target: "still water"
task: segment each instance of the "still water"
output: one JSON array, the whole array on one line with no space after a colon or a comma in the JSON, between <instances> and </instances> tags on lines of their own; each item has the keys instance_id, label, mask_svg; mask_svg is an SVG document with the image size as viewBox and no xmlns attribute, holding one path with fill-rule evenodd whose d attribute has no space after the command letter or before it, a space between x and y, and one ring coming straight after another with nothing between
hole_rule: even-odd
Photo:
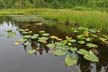
<instances>
[{"instance_id":1,"label":"still water","mask_svg":"<svg viewBox=\"0 0 108 72\"><path fill-rule=\"evenodd\" d=\"M28 49L32 47L30 47L25 49L23 45L21 44L17 46L13 43L15 42L21 38L22 36L18 30L17 29L18 27L21 28L25 29L28 28L34 32L34 33L39 31L40 30L44 30L49 33L53 35L56 35L63 38L67 35L72 35L64 31L60 30L61 29L56 26L53 26L41 25L34 23L17 23L9 21L3 21L2 23L1 21L0 28L0 72L108 72L108 49L104 50L106 51L101 51L104 53L104 57L102 56L100 56L100 62L98 63L94 63L83 61L79 62L78 64L71 67L67 67L64 62L64 57L62 56L60 57L52 55L54 54L48 53L45 51L42 52L42 55L39 51L37 54L29 55L27 52ZM6 32L4 32L8 29L12 29L15 33L16 31L16 36L12 38L8 38L4 35L6 35Z\"/></svg>"}]
</instances>

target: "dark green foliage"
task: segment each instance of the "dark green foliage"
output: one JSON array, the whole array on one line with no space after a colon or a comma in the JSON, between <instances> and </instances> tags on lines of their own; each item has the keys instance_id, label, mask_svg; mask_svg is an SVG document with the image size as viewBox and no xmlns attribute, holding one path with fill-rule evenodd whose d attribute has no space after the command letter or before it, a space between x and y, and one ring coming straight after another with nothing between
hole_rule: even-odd
<instances>
[{"instance_id":1,"label":"dark green foliage","mask_svg":"<svg viewBox=\"0 0 108 72\"><path fill-rule=\"evenodd\" d=\"M44 8L42 7L47 8L45 7L50 8L73 8L76 7L74 8L81 6L81 7L85 7L89 8L87 7L92 8L107 8L108 6L108 0L0 0L0 8L40 8L40 7Z\"/></svg>"}]
</instances>

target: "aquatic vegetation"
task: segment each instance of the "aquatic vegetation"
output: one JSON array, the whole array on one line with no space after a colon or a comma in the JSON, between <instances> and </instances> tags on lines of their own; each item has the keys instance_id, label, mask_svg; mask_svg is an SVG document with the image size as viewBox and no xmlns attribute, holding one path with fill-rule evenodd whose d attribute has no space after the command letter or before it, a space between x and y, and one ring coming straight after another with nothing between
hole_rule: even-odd
<instances>
[{"instance_id":1,"label":"aquatic vegetation","mask_svg":"<svg viewBox=\"0 0 108 72\"><path fill-rule=\"evenodd\" d=\"M22 38L17 41L19 42L24 42L28 40L26 39Z\"/></svg>"},{"instance_id":2,"label":"aquatic vegetation","mask_svg":"<svg viewBox=\"0 0 108 72\"><path fill-rule=\"evenodd\" d=\"M12 20L19 22L40 22L45 20L43 18L36 15L11 15L10 18L11 16Z\"/></svg>"},{"instance_id":3,"label":"aquatic vegetation","mask_svg":"<svg viewBox=\"0 0 108 72\"><path fill-rule=\"evenodd\" d=\"M37 51L34 49L30 49L32 50L28 50L28 54L30 54L30 55L35 53Z\"/></svg>"},{"instance_id":4,"label":"aquatic vegetation","mask_svg":"<svg viewBox=\"0 0 108 72\"><path fill-rule=\"evenodd\" d=\"M38 41L42 43L47 43L48 38L46 37L41 37L37 39L39 40Z\"/></svg>"},{"instance_id":5,"label":"aquatic vegetation","mask_svg":"<svg viewBox=\"0 0 108 72\"><path fill-rule=\"evenodd\" d=\"M11 38L16 36L16 34L12 29L8 29L7 31L6 29L7 35L6 36L7 38Z\"/></svg>"},{"instance_id":6,"label":"aquatic vegetation","mask_svg":"<svg viewBox=\"0 0 108 72\"><path fill-rule=\"evenodd\" d=\"M25 42L24 43L25 46L27 46L32 44L28 41L27 41Z\"/></svg>"},{"instance_id":7,"label":"aquatic vegetation","mask_svg":"<svg viewBox=\"0 0 108 72\"><path fill-rule=\"evenodd\" d=\"M15 20L23 21L25 21L23 20L28 21L26 20L31 21L29 20L34 21L39 15L39 21L43 19L47 19L54 20L54 19L58 21L58 22L65 23L66 20L68 19L71 25L72 23L73 25L77 23L78 25L90 28L92 27L93 28L99 29L101 31L107 33L108 31L108 22L107 17L108 19L108 13L106 12L94 10L90 11L92 10L81 10L83 11L79 10L65 9L51 9L39 8L37 9L7 9L9 10L5 9L0 10L0 15L3 16L9 16L13 18L15 18ZM51 21L50 26L52 23ZM36 16L31 16L34 15ZM16 14L16 18L15 16ZM24 15L24 19L23 17ZM33 15L30 15L31 14ZM31 18L32 17L34 18Z\"/></svg>"},{"instance_id":8,"label":"aquatic vegetation","mask_svg":"<svg viewBox=\"0 0 108 72\"><path fill-rule=\"evenodd\" d=\"M95 62L99 62L99 59L97 55L93 50L94 48L97 52L99 50L98 48L98 44L105 46L107 46L108 44L108 43L105 42L108 42L108 37L106 35L102 35L98 30L94 29L90 29L83 27L80 27L76 28L72 28L72 30L71 30L74 35L75 36L66 36L65 39L59 38L58 36L52 35L51 35L43 30L38 32L38 33L31 34L27 33L28 34L23 34L23 32L29 32L29 30L27 29L19 29L19 30L23 36L19 41L25 42L22 44L25 46L31 45L32 47L32 49L30 50L28 50L28 54L33 54L37 52L38 51L40 51L42 55L42 51L46 49L35 47L34 44L35 43L39 43L39 45L41 45L50 50L51 50L51 54L52 53L56 56L65 56L65 60L64 60L67 66L72 66L78 63L80 56L84 57L82 58L88 61ZM102 44L100 43L104 43L104 45ZM34 43L32 43L33 41Z\"/></svg>"},{"instance_id":9,"label":"aquatic vegetation","mask_svg":"<svg viewBox=\"0 0 108 72\"><path fill-rule=\"evenodd\" d=\"M34 39L38 38L39 34L33 34L33 36L31 36L31 39Z\"/></svg>"},{"instance_id":10,"label":"aquatic vegetation","mask_svg":"<svg viewBox=\"0 0 108 72\"><path fill-rule=\"evenodd\" d=\"M71 66L77 64L78 58L77 56L73 55L74 56L66 55L65 60L65 64L66 62L67 66Z\"/></svg>"},{"instance_id":11,"label":"aquatic vegetation","mask_svg":"<svg viewBox=\"0 0 108 72\"><path fill-rule=\"evenodd\" d=\"M90 43L87 43L86 47L87 46L90 48L97 48L98 46L94 44Z\"/></svg>"},{"instance_id":12,"label":"aquatic vegetation","mask_svg":"<svg viewBox=\"0 0 108 72\"><path fill-rule=\"evenodd\" d=\"M99 60L97 56L90 50L90 52L86 50L82 49L79 49L78 53L84 56L85 59L93 62L98 62Z\"/></svg>"}]
</instances>

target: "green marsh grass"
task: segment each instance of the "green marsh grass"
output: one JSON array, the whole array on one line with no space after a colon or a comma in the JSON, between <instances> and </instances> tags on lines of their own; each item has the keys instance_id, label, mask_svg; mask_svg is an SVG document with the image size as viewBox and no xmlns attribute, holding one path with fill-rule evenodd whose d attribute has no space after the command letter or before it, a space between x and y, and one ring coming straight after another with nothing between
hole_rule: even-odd
<instances>
[{"instance_id":1,"label":"green marsh grass","mask_svg":"<svg viewBox=\"0 0 108 72\"><path fill-rule=\"evenodd\" d=\"M63 23L67 20L68 20L72 23L71 24L77 23L81 26L84 26L90 28L95 28L100 30L104 32L108 32L108 13L106 12L99 11L95 10L87 10L89 11L85 10L81 10L80 12L80 10L64 9L48 9L44 8L46 9L42 8L44 9L10 9L4 10L6 9L0 10L0 15L17 15L15 14L19 15L23 14L21 15L35 14L40 16L44 18L53 19L57 19L58 21Z\"/></svg>"}]
</instances>

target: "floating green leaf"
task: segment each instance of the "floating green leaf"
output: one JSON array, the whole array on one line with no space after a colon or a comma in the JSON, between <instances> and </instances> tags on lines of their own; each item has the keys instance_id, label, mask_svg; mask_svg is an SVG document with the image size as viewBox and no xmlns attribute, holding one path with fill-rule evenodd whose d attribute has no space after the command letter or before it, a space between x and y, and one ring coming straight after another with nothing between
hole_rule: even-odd
<instances>
[{"instance_id":1,"label":"floating green leaf","mask_svg":"<svg viewBox=\"0 0 108 72\"><path fill-rule=\"evenodd\" d=\"M91 34L92 37L96 38L99 37L95 34Z\"/></svg>"},{"instance_id":2,"label":"floating green leaf","mask_svg":"<svg viewBox=\"0 0 108 72\"><path fill-rule=\"evenodd\" d=\"M99 38L102 42L107 41L107 38L103 38L101 37Z\"/></svg>"},{"instance_id":3,"label":"floating green leaf","mask_svg":"<svg viewBox=\"0 0 108 72\"><path fill-rule=\"evenodd\" d=\"M51 48L55 48L55 44L47 44L47 47Z\"/></svg>"},{"instance_id":4,"label":"floating green leaf","mask_svg":"<svg viewBox=\"0 0 108 72\"><path fill-rule=\"evenodd\" d=\"M22 29L17 29L21 32L24 32L26 30Z\"/></svg>"},{"instance_id":5,"label":"floating green leaf","mask_svg":"<svg viewBox=\"0 0 108 72\"><path fill-rule=\"evenodd\" d=\"M53 35L49 37L52 39L57 39L58 37Z\"/></svg>"},{"instance_id":6,"label":"floating green leaf","mask_svg":"<svg viewBox=\"0 0 108 72\"><path fill-rule=\"evenodd\" d=\"M29 29L25 29L25 31L29 31Z\"/></svg>"},{"instance_id":7,"label":"floating green leaf","mask_svg":"<svg viewBox=\"0 0 108 72\"><path fill-rule=\"evenodd\" d=\"M44 34L46 32L42 30L43 31L39 31L40 34Z\"/></svg>"},{"instance_id":8,"label":"floating green leaf","mask_svg":"<svg viewBox=\"0 0 108 72\"><path fill-rule=\"evenodd\" d=\"M25 35L29 33L25 31L21 33Z\"/></svg>"},{"instance_id":9,"label":"floating green leaf","mask_svg":"<svg viewBox=\"0 0 108 72\"><path fill-rule=\"evenodd\" d=\"M65 55L66 53L66 51L60 50L55 50L54 53L54 55L61 56L61 55Z\"/></svg>"},{"instance_id":10,"label":"floating green leaf","mask_svg":"<svg viewBox=\"0 0 108 72\"><path fill-rule=\"evenodd\" d=\"M62 42L56 42L55 44L55 48L58 49L66 49L68 47Z\"/></svg>"},{"instance_id":11,"label":"floating green leaf","mask_svg":"<svg viewBox=\"0 0 108 72\"><path fill-rule=\"evenodd\" d=\"M24 35L23 38L27 39L31 37L31 35Z\"/></svg>"},{"instance_id":12,"label":"floating green leaf","mask_svg":"<svg viewBox=\"0 0 108 72\"><path fill-rule=\"evenodd\" d=\"M39 34L33 34L35 35L31 36L31 39L35 39L38 38Z\"/></svg>"},{"instance_id":13,"label":"floating green leaf","mask_svg":"<svg viewBox=\"0 0 108 72\"><path fill-rule=\"evenodd\" d=\"M66 36L67 43L68 42L76 42L76 40L75 39L71 39L73 38L71 37Z\"/></svg>"},{"instance_id":14,"label":"floating green leaf","mask_svg":"<svg viewBox=\"0 0 108 72\"><path fill-rule=\"evenodd\" d=\"M84 35L79 35L78 34L77 39L85 39Z\"/></svg>"},{"instance_id":15,"label":"floating green leaf","mask_svg":"<svg viewBox=\"0 0 108 72\"><path fill-rule=\"evenodd\" d=\"M89 53L88 51L83 49L79 49L77 52L82 55L85 55Z\"/></svg>"},{"instance_id":16,"label":"floating green leaf","mask_svg":"<svg viewBox=\"0 0 108 72\"><path fill-rule=\"evenodd\" d=\"M79 57L75 56L66 55L65 60L66 65L68 66L72 66L76 64L77 64L78 58Z\"/></svg>"},{"instance_id":17,"label":"floating green leaf","mask_svg":"<svg viewBox=\"0 0 108 72\"><path fill-rule=\"evenodd\" d=\"M103 35L101 36L105 38L108 39L108 36L106 35Z\"/></svg>"},{"instance_id":18,"label":"floating green leaf","mask_svg":"<svg viewBox=\"0 0 108 72\"><path fill-rule=\"evenodd\" d=\"M85 41L78 41L79 44L85 44Z\"/></svg>"},{"instance_id":19,"label":"floating green leaf","mask_svg":"<svg viewBox=\"0 0 108 72\"><path fill-rule=\"evenodd\" d=\"M73 52L77 51L77 48L75 47L70 47L69 50L71 50Z\"/></svg>"},{"instance_id":20,"label":"floating green leaf","mask_svg":"<svg viewBox=\"0 0 108 72\"><path fill-rule=\"evenodd\" d=\"M16 36L16 33L14 32L9 32L7 35L8 38L11 38Z\"/></svg>"},{"instance_id":21,"label":"floating green leaf","mask_svg":"<svg viewBox=\"0 0 108 72\"><path fill-rule=\"evenodd\" d=\"M76 42L76 40L75 39L71 39L71 40L68 41L70 42Z\"/></svg>"},{"instance_id":22,"label":"floating green leaf","mask_svg":"<svg viewBox=\"0 0 108 72\"><path fill-rule=\"evenodd\" d=\"M94 33L96 33L96 29L89 29L89 32Z\"/></svg>"},{"instance_id":23,"label":"floating green leaf","mask_svg":"<svg viewBox=\"0 0 108 72\"><path fill-rule=\"evenodd\" d=\"M32 44L28 41L23 44L26 46L30 45Z\"/></svg>"},{"instance_id":24,"label":"floating green leaf","mask_svg":"<svg viewBox=\"0 0 108 72\"><path fill-rule=\"evenodd\" d=\"M37 51L34 49L30 49L29 51L28 49L28 54L33 54Z\"/></svg>"},{"instance_id":25,"label":"floating green leaf","mask_svg":"<svg viewBox=\"0 0 108 72\"><path fill-rule=\"evenodd\" d=\"M98 46L96 44L88 43L85 45L90 48L97 48Z\"/></svg>"},{"instance_id":26,"label":"floating green leaf","mask_svg":"<svg viewBox=\"0 0 108 72\"><path fill-rule=\"evenodd\" d=\"M44 43L46 43L48 39L47 37L41 37L37 39L39 40L37 41Z\"/></svg>"},{"instance_id":27,"label":"floating green leaf","mask_svg":"<svg viewBox=\"0 0 108 72\"><path fill-rule=\"evenodd\" d=\"M87 41L89 42L93 40L93 38L86 38L86 42Z\"/></svg>"},{"instance_id":28,"label":"floating green leaf","mask_svg":"<svg viewBox=\"0 0 108 72\"><path fill-rule=\"evenodd\" d=\"M49 36L51 34L47 33L43 33L45 34L42 34L42 36Z\"/></svg>"},{"instance_id":29,"label":"floating green leaf","mask_svg":"<svg viewBox=\"0 0 108 72\"><path fill-rule=\"evenodd\" d=\"M87 60L94 62L98 62L99 60L97 56L90 50L90 52L88 54L84 55L84 58Z\"/></svg>"},{"instance_id":30,"label":"floating green leaf","mask_svg":"<svg viewBox=\"0 0 108 72\"><path fill-rule=\"evenodd\" d=\"M21 39L17 41L22 42L23 42L27 41L27 39L21 38Z\"/></svg>"}]
</instances>

